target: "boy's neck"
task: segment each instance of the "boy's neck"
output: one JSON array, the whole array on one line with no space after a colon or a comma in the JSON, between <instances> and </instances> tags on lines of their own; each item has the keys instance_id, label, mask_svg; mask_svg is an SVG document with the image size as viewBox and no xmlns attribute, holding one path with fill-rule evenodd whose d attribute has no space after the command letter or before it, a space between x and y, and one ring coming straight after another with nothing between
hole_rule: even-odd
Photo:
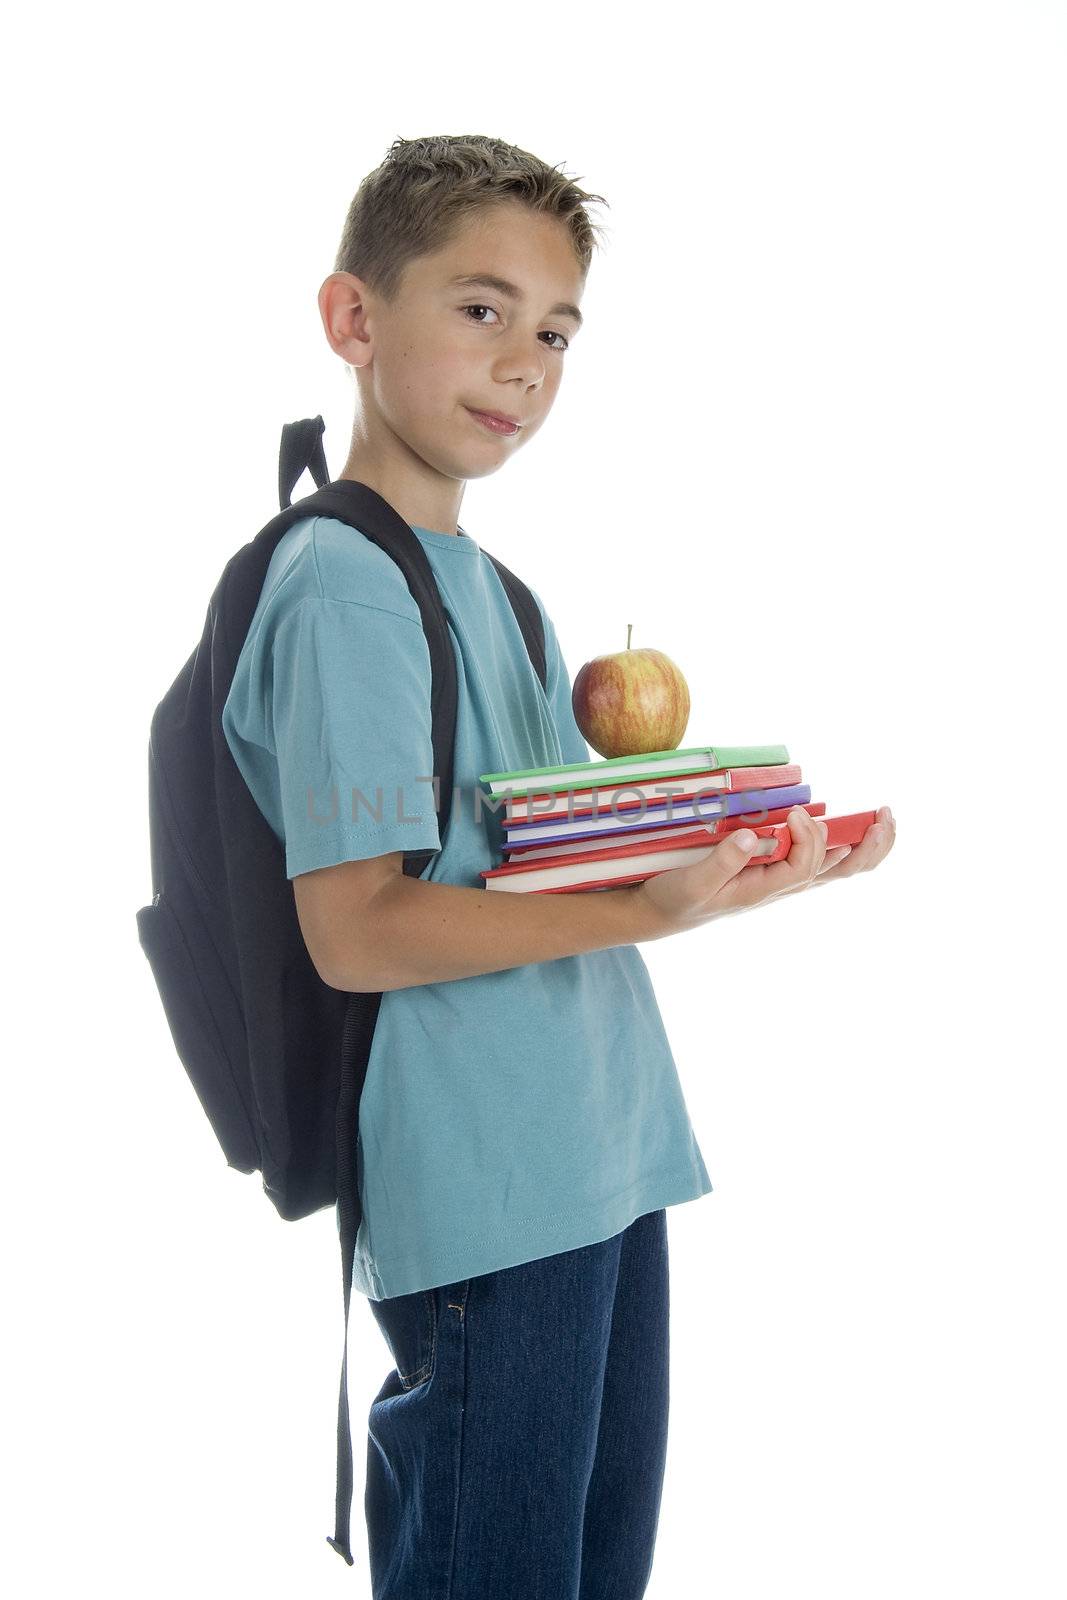
<instances>
[{"instance_id":1,"label":"boy's neck","mask_svg":"<svg viewBox=\"0 0 1067 1600\"><path fill-rule=\"evenodd\" d=\"M458 537L458 515L460 495L451 509L428 497L412 491L411 486L391 485L377 472L359 467L349 462L340 475L341 479L363 483L384 498L409 525L429 531Z\"/></svg>"}]
</instances>

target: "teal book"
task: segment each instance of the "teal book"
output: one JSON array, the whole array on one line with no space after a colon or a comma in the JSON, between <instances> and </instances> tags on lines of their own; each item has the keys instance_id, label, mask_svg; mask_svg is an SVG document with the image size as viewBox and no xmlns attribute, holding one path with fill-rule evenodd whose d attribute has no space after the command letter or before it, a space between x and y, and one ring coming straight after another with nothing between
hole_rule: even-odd
<instances>
[{"instance_id":1,"label":"teal book","mask_svg":"<svg viewBox=\"0 0 1067 1600\"><path fill-rule=\"evenodd\" d=\"M490 794L510 793L514 796L532 792L558 792L597 784L618 785L629 779L648 782L733 767L785 765L790 760L785 744L755 746L708 746L650 752L562 765L479 775L479 781L488 786Z\"/></svg>"}]
</instances>

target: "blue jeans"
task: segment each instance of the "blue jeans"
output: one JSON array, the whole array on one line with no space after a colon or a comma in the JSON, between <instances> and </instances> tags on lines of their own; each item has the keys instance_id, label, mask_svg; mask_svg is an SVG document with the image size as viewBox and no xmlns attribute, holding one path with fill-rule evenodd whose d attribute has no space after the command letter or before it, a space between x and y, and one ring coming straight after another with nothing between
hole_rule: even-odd
<instances>
[{"instance_id":1,"label":"blue jeans","mask_svg":"<svg viewBox=\"0 0 1067 1600\"><path fill-rule=\"evenodd\" d=\"M662 1492L668 1425L669 1297L666 1215L662 1208L642 1216L608 1240L432 1289L369 1303L396 1362L370 1409L365 1503L373 1600L641 1600L650 1576Z\"/></svg>"}]
</instances>

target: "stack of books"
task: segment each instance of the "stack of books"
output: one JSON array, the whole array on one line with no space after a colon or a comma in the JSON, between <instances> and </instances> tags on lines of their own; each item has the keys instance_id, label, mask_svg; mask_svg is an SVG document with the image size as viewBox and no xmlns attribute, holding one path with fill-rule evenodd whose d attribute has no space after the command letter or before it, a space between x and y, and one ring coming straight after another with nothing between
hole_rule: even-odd
<instances>
[{"instance_id":1,"label":"stack of books","mask_svg":"<svg viewBox=\"0 0 1067 1600\"><path fill-rule=\"evenodd\" d=\"M674 749L565 765L478 775L496 806L503 796L504 865L480 872L487 889L535 893L571 892L612 888L633 883L704 858L729 833L747 827L757 835L757 846L746 866L764 865L787 857L792 840L787 815L796 805L827 822L827 847L859 843L876 817L874 810L826 819L824 802L811 802L811 787L801 782L801 767L790 763L785 745Z\"/></svg>"}]
</instances>

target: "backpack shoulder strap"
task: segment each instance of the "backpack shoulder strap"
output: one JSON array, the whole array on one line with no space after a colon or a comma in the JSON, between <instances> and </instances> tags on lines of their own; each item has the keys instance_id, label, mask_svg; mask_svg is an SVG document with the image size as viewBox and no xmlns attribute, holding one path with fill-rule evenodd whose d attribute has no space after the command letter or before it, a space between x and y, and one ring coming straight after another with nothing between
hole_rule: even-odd
<instances>
[{"instance_id":1,"label":"backpack shoulder strap","mask_svg":"<svg viewBox=\"0 0 1067 1600\"><path fill-rule=\"evenodd\" d=\"M330 480L322 442L325 421L319 416L299 420L283 425L279 456L279 505L283 510L290 506L293 489L306 468L310 471L317 487L322 487Z\"/></svg>"},{"instance_id":2,"label":"backpack shoulder strap","mask_svg":"<svg viewBox=\"0 0 1067 1600\"><path fill-rule=\"evenodd\" d=\"M273 529L280 525L283 533L297 520L321 515L349 524L385 551L401 570L420 614L430 653L434 799L442 843L449 820L453 796L453 757L458 698L456 665L444 607L433 571L422 545L403 518L384 498L364 483L340 479L329 482L276 516L259 535L276 545ZM404 871L418 876L433 855L433 851L405 852Z\"/></svg>"},{"instance_id":3,"label":"backpack shoulder strap","mask_svg":"<svg viewBox=\"0 0 1067 1600\"><path fill-rule=\"evenodd\" d=\"M309 470L319 490L326 487L347 489L348 479L330 485L322 442L324 423L322 415L295 421L283 426L279 460L279 501L283 511L291 505L292 490L305 470ZM493 564L508 597L525 642L529 656L543 688L546 688L546 657L543 619L537 602L526 584L501 561L483 548L483 552ZM316 496L298 503L303 515L316 514L309 508ZM350 520L342 514L340 520Z\"/></svg>"},{"instance_id":4,"label":"backpack shoulder strap","mask_svg":"<svg viewBox=\"0 0 1067 1600\"><path fill-rule=\"evenodd\" d=\"M503 562L485 551L500 578L522 632L531 661L542 685L547 693L545 634L540 607L527 585L505 566Z\"/></svg>"},{"instance_id":5,"label":"backpack shoulder strap","mask_svg":"<svg viewBox=\"0 0 1067 1600\"><path fill-rule=\"evenodd\" d=\"M322 416L290 423L283 428L279 465L279 484L282 509L229 560L208 609L211 632L225 664L217 689L224 701L257 605L272 555L284 534L298 521L321 514L345 522L385 550L401 570L419 610L430 653L435 805L442 840L451 814L453 751L458 695L456 669L446 615L431 565L419 540L396 510L371 487L352 480L323 481L326 470L321 441ZM291 490L307 466L321 487L295 504L289 503ZM434 851L404 852L404 873L420 876Z\"/></svg>"}]
</instances>

